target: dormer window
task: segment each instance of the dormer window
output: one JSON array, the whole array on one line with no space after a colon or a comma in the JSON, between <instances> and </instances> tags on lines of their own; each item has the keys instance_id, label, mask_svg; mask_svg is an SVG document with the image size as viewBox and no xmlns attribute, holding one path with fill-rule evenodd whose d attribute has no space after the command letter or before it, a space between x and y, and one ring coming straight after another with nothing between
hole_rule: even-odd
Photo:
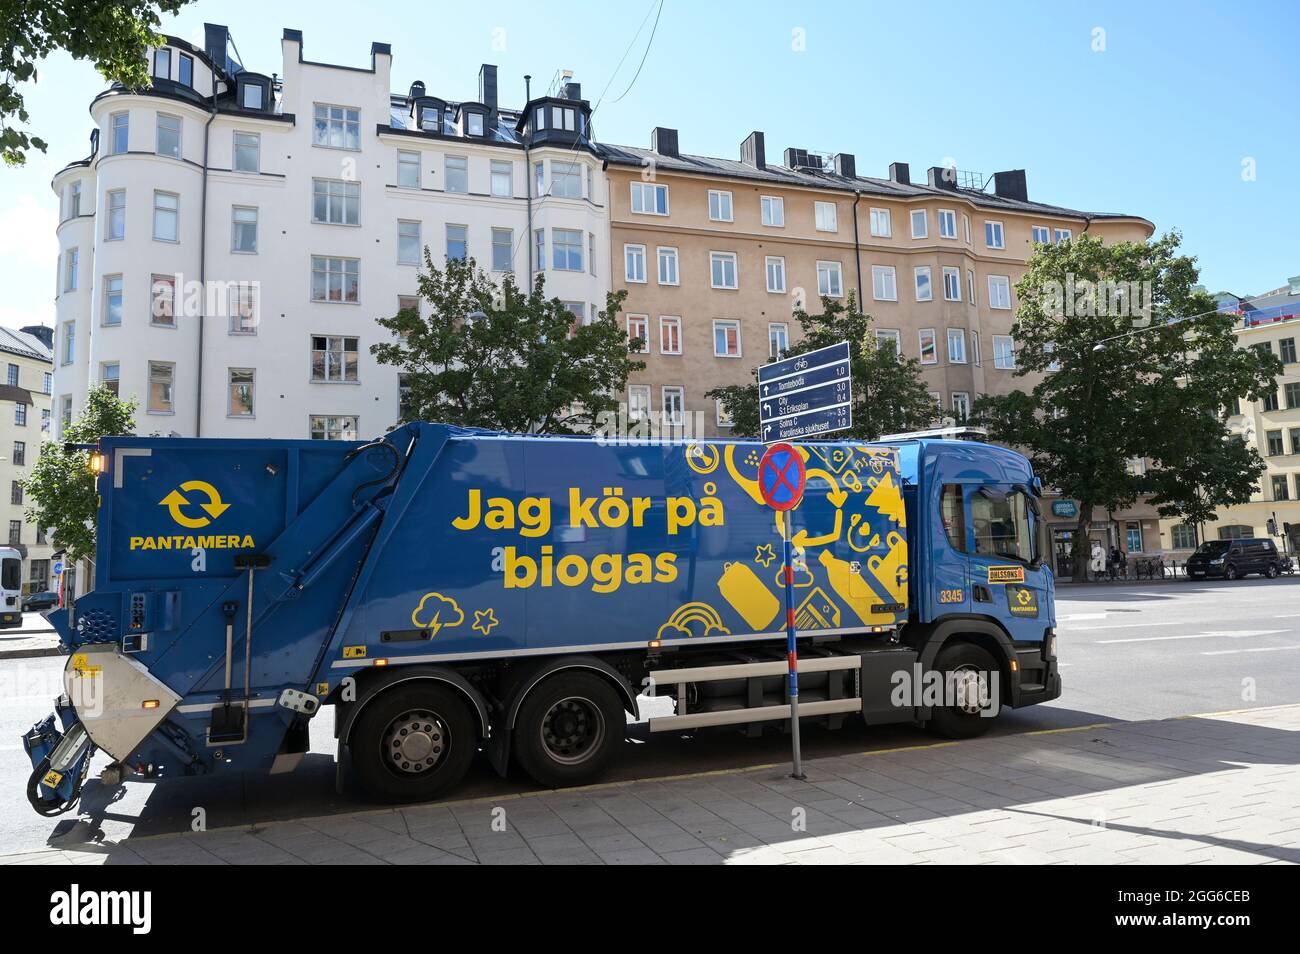
<instances>
[{"instance_id":1,"label":"dormer window","mask_svg":"<svg viewBox=\"0 0 1300 954\"><path fill-rule=\"evenodd\" d=\"M482 113L474 112L468 112L466 115L466 126L465 131L467 136L481 137L484 135L485 125L485 118Z\"/></svg>"},{"instance_id":2,"label":"dormer window","mask_svg":"<svg viewBox=\"0 0 1300 954\"><path fill-rule=\"evenodd\" d=\"M246 109L255 110L259 110L263 109L263 91L261 85L251 84L244 84L241 93L241 107Z\"/></svg>"},{"instance_id":3,"label":"dormer window","mask_svg":"<svg viewBox=\"0 0 1300 954\"><path fill-rule=\"evenodd\" d=\"M179 66L178 81L185 86L193 87L193 67L194 61L192 55L181 53L178 60Z\"/></svg>"},{"instance_id":4,"label":"dormer window","mask_svg":"<svg viewBox=\"0 0 1300 954\"><path fill-rule=\"evenodd\" d=\"M437 132L441 132L441 110L435 107L433 108L422 108L420 118L420 128L427 131Z\"/></svg>"},{"instance_id":5,"label":"dormer window","mask_svg":"<svg viewBox=\"0 0 1300 954\"><path fill-rule=\"evenodd\" d=\"M171 73L171 51L167 48L161 48L155 51L153 76L160 78L170 79Z\"/></svg>"},{"instance_id":6,"label":"dormer window","mask_svg":"<svg viewBox=\"0 0 1300 954\"><path fill-rule=\"evenodd\" d=\"M576 110L572 108L567 108L553 107L554 113L555 127L568 131L576 131Z\"/></svg>"}]
</instances>

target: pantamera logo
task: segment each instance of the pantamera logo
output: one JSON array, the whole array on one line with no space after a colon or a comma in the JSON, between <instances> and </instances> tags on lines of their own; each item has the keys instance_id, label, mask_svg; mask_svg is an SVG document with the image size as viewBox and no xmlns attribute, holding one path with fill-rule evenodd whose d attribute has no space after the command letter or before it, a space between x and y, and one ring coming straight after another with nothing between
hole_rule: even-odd
<instances>
[{"instance_id":1,"label":"pantamera logo","mask_svg":"<svg viewBox=\"0 0 1300 954\"><path fill-rule=\"evenodd\" d=\"M164 507L173 521L188 531L200 530L212 524L230 508L213 484L200 480L189 480L182 483L159 501L159 506ZM130 536L130 550L143 550L253 549L255 545L253 537L247 534L198 534L188 533L156 536Z\"/></svg>"}]
</instances>

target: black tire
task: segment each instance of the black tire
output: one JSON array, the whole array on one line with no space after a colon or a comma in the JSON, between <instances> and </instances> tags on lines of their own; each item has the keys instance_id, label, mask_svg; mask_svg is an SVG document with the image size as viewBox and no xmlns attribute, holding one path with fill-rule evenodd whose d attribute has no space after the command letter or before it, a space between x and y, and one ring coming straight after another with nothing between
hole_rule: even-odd
<instances>
[{"instance_id":1,"label":"black tire","mask_svg":"<svg viewBox=\"0 0 1300 954\"><path fill-rule=\"evenodd\" d=\"M608 770L620 750L625 737L626 721L621 697L605 678L591 673L569 672L549 677L529 693L518 713L513 731L514 751L520 765L539 784L550 787L563 787L582 783L598 777Z\"/></svg>"},{"instance_id":2,"label":"black tire","mask_svg":"<svg viewBox=\"0 0 1300 954\"><path fill-rule=\"evenodd\" d=\"M475 720L464 698L450 687L433 683L419 683L392 688L365 705L351 734L352 765L358 782L369 797L386 802L414 802L439 797L462 780L477 749L478 733Z\"/></svg>"},{"instance_id":3,"label":"black tire","mask_svg":"<svg viewBox=\"0 0 1300 954\"><path fill-rule=\"evenodd\" d=\"M969 671L979 674L999 673L999 681L1002 676L1000 668L995 660L986 650L970 643L953 643L946 646L939 652L933 668L945 674L945 695L952 683L946 674ZM936 733L949 738L960 739L972 738L981 735L991 727L994 718L976 711L968 711L957 705L932 708L929 728ZM1000 706L1001 700L995 698L994 703Z\"/></svg>"},{"instance_id":4,"label":"black tire","mask_svg":"<svg viewBox=\"0 0 1300 954\"><path fill-rule=\"evenodd\" d=\"M1265 571L1265 577L1269 579L1273 579L1277 577L1279 572L1276 564L1270 562Z\"/></svg>"},{"instance_id":5,"label":"black tire","mask_svg":"<svg viewBox=\"0 0 1300 954\"><path fill-rule=\"evenodd\" d=\"M1225 580L1234 581L1238 578L1238 573L1236 568L1233 564L1229 564L1225 567L1223 575Z\"/></svg>"}]
</instances>

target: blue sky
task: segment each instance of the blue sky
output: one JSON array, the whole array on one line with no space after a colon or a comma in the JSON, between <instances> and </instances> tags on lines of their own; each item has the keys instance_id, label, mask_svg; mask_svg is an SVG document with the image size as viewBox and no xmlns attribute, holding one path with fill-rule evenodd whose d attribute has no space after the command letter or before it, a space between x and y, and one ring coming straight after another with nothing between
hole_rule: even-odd
<instances>
[{"instance_id":1,"label":"blue sky","mask_svg":"<svg viewBox=\"0 0 1300 954\"><path fill-rule=\"evenodd\" d=\"M647 146L653 125L679 128L682 151L731 157L752 128L765 131L769 157L789 146L856 154L859 174L885 176L889 161L907 161L916 174L950 159L969 171L1026 168L1030 198L1086 210L1133 212L1184 234L1184 248L1199 258L1204 285L1246 294L1272 289L1300 272L1300 60L1294 48L1300 12L1294 2L882 3L789 4L665 1L653 44L635 84L628 89L649 37L653 0L547 5L532 3L277 3L199 0L163 29L200 44L204 20L226 23L248 68L278 73L282 27L301 28L308 59L367 66L371 40L393 44L395 92L418 78L447 99L473 98L481 62L499 65L502 103L521 104L525 72L544 90L558 70L571 69L593 103L605 93L593 123L604 141ZM58 55L42 66L38 83L27 88L28 106L51 149L20 170L0 169L0 323L52 322L57 204L47 184L57 168L88 153L89 101L104 85L91 66Z\"/></svg>"}]
</instances>

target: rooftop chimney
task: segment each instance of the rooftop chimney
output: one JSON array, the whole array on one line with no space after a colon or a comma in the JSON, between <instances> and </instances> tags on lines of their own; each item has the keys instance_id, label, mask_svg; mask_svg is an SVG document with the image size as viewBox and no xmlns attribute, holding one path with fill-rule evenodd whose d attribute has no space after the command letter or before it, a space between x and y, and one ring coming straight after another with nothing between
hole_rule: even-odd
<instances>
[{"instance_id":1,"label":"rooftop chimney","mask_svg":"<svg viewBox=\"0 0 1300 954\"><path fill-rule=\"evenodd\" d=\"M207 55L218 68L223 70L227 69L227 51L229 32L227 26L216 24L204 23L204 51Z\"/></svg>"},{"instance_id":2,"label":"rooftop chimney","mask_svg":"<svg viewBox=\"0 0 1300 954\"><path fill-rule=\"evenodd\" d=\"M765 154L764 135L761 131L754 131L741 143L741 161L747 165L760 170L766 168Z\"/></svg>"},{"instance_id":3,"label":"rooftop chimney","mask_svg":"<svg viewBox=\"0 0 1300 954\"><path fill-rule=\"evenodd\" d=\"M678 130L662 127L656 127L652 130L651 141L651 149L660 155L674 157L679 157Z\"/></svg>"},{"instance_id":4,"label":"rooftop chimney","mask_svg":"<svg viewBox=\"0 0 1300 954\"><path fill-rule=\"evenodd\" d=\"M479 73L479 89L478 100L493 111L497 111L498 104L497 66L489 64L482 64Z\"/></svg>"},{"instance_id":5,"label":"rooftop chimney","mask_svg":"<svg viewBox=\"0 0 1300 954\"><path fill-rule=\"evenodd\" d=\"M834 170L837 175L847 178L856 178L855 157L851 154L839 153L834 155Z\"/></svg>"},{"instance_id":6,"label":"rooftop chimney","mask_svg":"<svg viewBox=\"0 0 1300 954\"><path fill-rule=\"evenodd\" d=\"M889 166L889 177L892 182L903 184L910 185L910 173L909 164L904 162L892 162Z\"/></svg>"},{"instance_id":7,"label":"rooftop chimney","mask_svg":"<svg viewBox=\"0 0 1300 954\"><path fill-rule=\"evenodd\" d=\"M578 101L582 99L580 83L572 80L567 80L562 87L562 97L571 101Z\"/></svg>"},{"instance_id":8,"label":"rooftop chimney","mask_svg":"<svg viewBox=\"0 0 1300 954\"><path fill-rule=\"evenodd\" d=\"M417 80L412 83L409 90L407 99L408 103L426 95L426 87L424 82Z\"/></svg>"},{"instance_id":9,"label":"rooftop chimney","mask_svg":"<svg viewBox=\"0 0 1300 954\"><path fill-rule=\"evenodd\" d=\"M1021 169L994 173L994 191L997 196L1022 201L1028 201L1025 170Z\"/></svg>"},{"instance_id":10,"label":"rooftop chimney","mask_svg":"<svg viewBox=\"0 0 1300 954\"><path fill-rule=\"evenodd\" d=\"M928 172L928 184L933 188L955 191L957 187L955 167L929 167Z\"/></svg>"}]
</instances>

